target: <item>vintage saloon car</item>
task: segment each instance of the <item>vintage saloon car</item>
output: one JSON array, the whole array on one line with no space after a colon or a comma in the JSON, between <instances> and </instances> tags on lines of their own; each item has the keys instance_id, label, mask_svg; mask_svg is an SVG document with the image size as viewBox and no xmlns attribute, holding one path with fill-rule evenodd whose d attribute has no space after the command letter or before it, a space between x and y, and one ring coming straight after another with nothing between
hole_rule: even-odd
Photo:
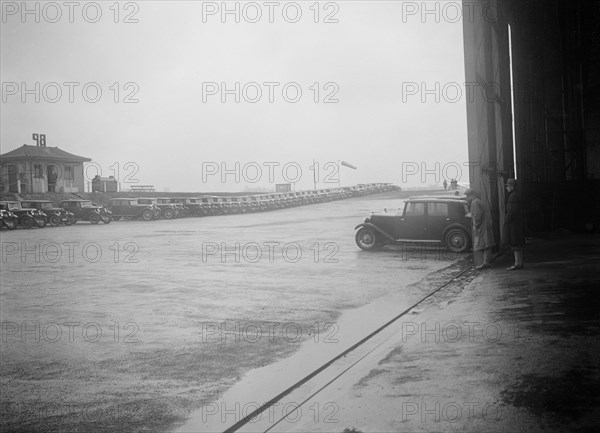
<instances>
[{"instance_id":1,"label":"vintage saloon car","mask_svg":"<svg viewBox=\"0 0 600 433\"><path fill-rule=\"evenodd\" d=\"M181 216L196 216L194 217L202 216L205 214L202 208L202 202L200 198L176 197L178 198L171 198L170 202L175 205L180 208Z\"/></svg>"},{"instance_id":2,"label":"vintage saloon car","mask_svg":"<svg viewBox=\"0 0 600 433\"><path fill-rule=\"evenodd\" d=\"M19 201L2 201L0 204L0 209L11 212L16 215L18 224L24 228L29 229L35 225L40 228L46 227L47 221L47 215L39 209L23 207Z\"/></svg>"},{"instance_id":3,"label":"vintage saloon car","mask_svg":"<svg viewBox=\"0 0 600 433\"><path fill-rule=\"evenodd\" d=\"M175 217L181 217L184 213L184 209L183 205L172 203L170 198L155 198L155 203L161 210L161 215L166 219L171 219Z\"/></svg>"},{"instance_id":4,"label":"vintage saloon car","mask_svg":"<svg viewBox=\"0 0 600 433\"><path fill-rule=\"evenodd\" d=\"M54 206L53 202L48 200L21 200L21 205L26 208L35 208L47 214L48 222L51 226L57 226L61 224L68 225L74 224L76 220L73 213L62 208Z\"/></svg>"},{"instance_id":5,"label":"vintage saloon car","mask_svg":"<svg viewBox=\"0 0 600 433\"><path fill-rule=\"evenodd\" d=\"M406 201L404 208L401 212L386 212L378 214L373 214L362 223L356 227L357 231L355 238L357 245L364 250L369 250L389 244L397 244L408 242L440 243L446 246L450 251L460 253L468 251L471 243L471 222L469 212L468 203L464 200L448 198L411 198Z\"/></svg>"},{"instance_id":6,"label":"vintage saloon car","mask_svg":"<svg viewBox=\"0 0 600 433\"><path fill-rule=\"evenodd\" d=\"M111 200L111 204L110 206L114 220L119 220L122 218L131 218L135 219L140 218L147 221L157 218L161 210L151 204L138 203L138 199L132 198L116 198Z\"/></svg>"},{"instance_id":7,"label":"vintage saloon car","mask_svg":"<svg viewBox=\"0 0 600 433\"><path fill-rule=\"evenodd\" d=\"M112 216L110 211L102 206L94 204L89 200L64 200L60 202L60 207L74 214L75 222L78 220L87 220L93 224L97 224L101 221L106 224L109 224L112 220Z\"/></svg>"}]
</instances>

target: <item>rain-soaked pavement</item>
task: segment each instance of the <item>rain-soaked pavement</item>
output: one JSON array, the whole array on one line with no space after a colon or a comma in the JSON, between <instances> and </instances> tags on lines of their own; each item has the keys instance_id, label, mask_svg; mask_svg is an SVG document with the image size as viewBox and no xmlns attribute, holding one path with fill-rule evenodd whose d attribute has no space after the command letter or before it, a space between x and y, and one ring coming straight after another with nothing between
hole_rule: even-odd
<instances>
[{"instance_id":1,"label":"rain-soaked pavement","mask_svg":"<svg viewBox=\"0 0 600 433\"><path fill-rule=\"evenodd\" d=\"M496 260L492 268L479 272L469 270L396 322L371 344L340 361L331 374L278 402L278 406L245 425L240 431L305 432L562 432L598 432L600 423L600 235L564 234L544 239L530 239L525 249L525 268L519 271L506 270L513 261L507 256ZM213 421L224 412L223 407L231 409L234 398L230 398L228 406L208 405L204 412L205 421ZM288 418L277 417L283 407L287 408ZM449 270L429 274L426 280L431 279Z\"/></svg>"},{"instance_id":2,"label":"rain-soaked pavement","mask_svg":"<svg viewBox=\"0 0 600 433\"><path fill-rule=\"evenodd\" d=\"M402 206L403 193L392 193L263 213L147 222L121 221L109 225L80 223L76 226L2 232L0 312L2 320L2 349L0 368L2 391L2 425L10 431L168 431L185 425L249 372L285 359L294 360L280 376L289 380L341 350L427 293L431 285L413 285L430 273L448 267L462 258L436 248L391 248L371 253L361 252L354 243L354 228L370 211ZM256 401L274 391L273 380L245 382L245 392L257 392Z\"/></svg>"}]
</instances>

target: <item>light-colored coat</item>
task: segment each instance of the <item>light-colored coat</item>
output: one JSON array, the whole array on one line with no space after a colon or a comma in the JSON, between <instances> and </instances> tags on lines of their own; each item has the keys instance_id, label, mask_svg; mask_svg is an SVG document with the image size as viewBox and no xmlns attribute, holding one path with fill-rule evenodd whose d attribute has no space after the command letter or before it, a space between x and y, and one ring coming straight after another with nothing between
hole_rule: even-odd
<instances>
[{"instance_id":1,"label":"light-colored coat","mask_svg":"<svg viewBox=\"0 0 600 433\"><path fill-rule=\"evenodd\" d=\"M472 223L472 234L473 250L478 251L493 247L496 244L494 238L491 218L490 213L479 198L474 198L470 204L470 208Z\"/></svg>"}]
</instances>

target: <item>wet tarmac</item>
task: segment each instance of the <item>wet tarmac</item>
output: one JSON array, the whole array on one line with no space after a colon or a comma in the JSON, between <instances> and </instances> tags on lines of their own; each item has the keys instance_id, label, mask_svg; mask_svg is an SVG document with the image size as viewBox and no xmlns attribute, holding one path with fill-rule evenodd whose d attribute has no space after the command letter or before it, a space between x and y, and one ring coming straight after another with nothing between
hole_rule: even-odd
<instances>
[{"instance_id":1,"label":"wet tarmac","mask_svg":"<svg viewBox=\"0 0 600 433\"><path fill-rule=\"evenodd\" d=\"M430 273L451 265L462 258L434 247L389 248L369 254L358 249L354 242L354 228L370 211L402 206L402 199L409 194L397 193L365 197L264 213L148 222L126 221L94 226L83 222L71 227L3 232L0 307L2 322L2 351L0 369L2 389L2 423L11 431L168 431L182 426L243 378L247 373L289 358L292 366L285 374L290 379L319 360L340 349L394 311L407 307L430 288L412 285ZM274 382L256 381L256 393L266 395ZM354 310L354 319L340 319Z\"/></svg>"},{"instance_id":2,"label":"wet tarmac","mask_svg":"<svg viewBox=\"0 0 600 433\"><path fill-rule=\"evenodd\" d=\"M395 325L395 332L378 346L376 351L307 399L299 409L291 412L287 419L271 428L274 423L246 425L243 431L341 432L596 432L600 425L600 308L598 293L600 285L600 240L598 236L565 235L557 238L533 239L527 244L524 269L519 271L505 270L512 262L508 256L497 260L492 268L481 272L473 271L436 294Z\"/></svg>"}]
</instances>

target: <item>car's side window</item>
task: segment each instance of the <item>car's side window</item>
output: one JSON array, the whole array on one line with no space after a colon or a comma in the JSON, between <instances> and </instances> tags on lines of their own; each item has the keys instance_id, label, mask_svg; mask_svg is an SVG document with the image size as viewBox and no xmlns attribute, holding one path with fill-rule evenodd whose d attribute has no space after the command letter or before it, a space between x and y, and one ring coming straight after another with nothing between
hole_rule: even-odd
<instances>
[{"instance_id":1,"label":"car's side window","mask_svg":"<svg viewBox=\"0 0 600 433\"><path fill-rule=\"evenodd\" d=\"M423 216L425 212L425 203L409 203L406 209L405 216Z\"/></svg>"},{"instance_id":2,"label":"car's side window","mask_svg":"<svg viewBox=\"0 0 600 433\"><path fill-rule=\"evenodd\" d=\"M436 216L447 217L449 213L448 212L448 204L446 203L428 203L428 215L431 216Z\"/></svg>"}]
</instances>

